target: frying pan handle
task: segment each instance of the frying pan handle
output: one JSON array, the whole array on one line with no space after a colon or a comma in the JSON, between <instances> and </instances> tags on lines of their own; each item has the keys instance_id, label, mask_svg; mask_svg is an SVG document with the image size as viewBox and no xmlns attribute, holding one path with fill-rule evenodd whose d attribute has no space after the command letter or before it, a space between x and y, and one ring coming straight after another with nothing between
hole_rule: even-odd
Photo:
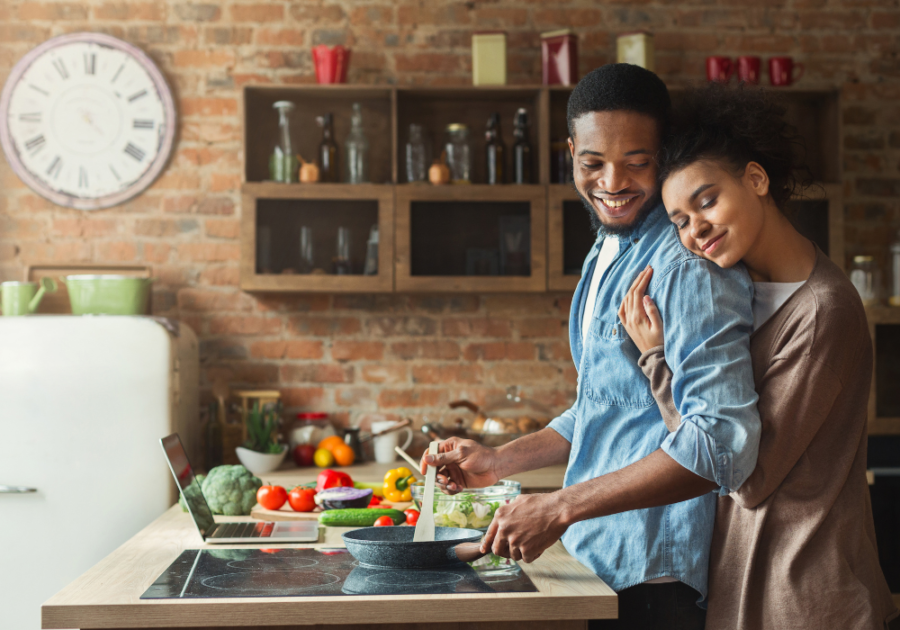
<instances>
[{"instance_id":1,"label":"frying pan handle","mask_svg":"<svg viewBox=\"0 0 900 630\"><path fill-rule=\"evenodd\" d=\"M483 557L488 554L482 552L480 543L461 543L451 548L447 552L458 560L464 562L472 562Z\"/></svg>"}]
</instances>

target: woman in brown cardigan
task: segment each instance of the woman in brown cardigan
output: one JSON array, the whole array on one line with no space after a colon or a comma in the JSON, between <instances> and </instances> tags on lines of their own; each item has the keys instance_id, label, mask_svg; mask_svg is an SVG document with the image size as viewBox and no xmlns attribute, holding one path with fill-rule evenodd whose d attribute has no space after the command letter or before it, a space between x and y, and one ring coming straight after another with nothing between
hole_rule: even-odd
<instances>
[{"instance_id":1,"label":"woman in brown cardigan","mask_svg":"<svg viewBox=\"0 0 900 630\"><path fill-rule=\"evenodd\" d=\"M872 352L865 313L857 293L842 271L811 242L796 231L782 211L796 187L793 132L783 119L784 110L763 92L714 86L688 93L665 146L660 171L663 200L683 244L691 252L726 268L742 262L754 281L754 325L750 348L763 428L756 468L735 492L719 498L710 559L707 629L748 629L883 630L898 614L879 565L866 475L867 407L872 368ZM672 401L672 375L665 361L662 322L653 300L652 268L638 276L620 311L621 321L642 353L640 360L670 431L681 421Z\"/></svg>"}]
</instances>

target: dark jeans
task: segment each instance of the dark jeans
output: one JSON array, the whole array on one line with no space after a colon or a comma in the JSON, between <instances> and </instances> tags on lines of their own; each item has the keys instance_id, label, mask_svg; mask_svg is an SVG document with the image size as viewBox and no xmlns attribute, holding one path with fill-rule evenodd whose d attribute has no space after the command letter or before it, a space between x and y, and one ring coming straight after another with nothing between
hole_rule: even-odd
<instances>
[{"instance_id":1,"label":"dark jeans","mask_svg":"<svg viewBox=\"0 0 900 630\"><path fill-rule=\"evenodd\" d=\"M706 615L706 611L696 605L700 595L697 591L681 582L656 584L642 584L631 587L618 593L618 620L590 620L588 626L590 630L704 630Z\"/></svg>"}]
</instances>

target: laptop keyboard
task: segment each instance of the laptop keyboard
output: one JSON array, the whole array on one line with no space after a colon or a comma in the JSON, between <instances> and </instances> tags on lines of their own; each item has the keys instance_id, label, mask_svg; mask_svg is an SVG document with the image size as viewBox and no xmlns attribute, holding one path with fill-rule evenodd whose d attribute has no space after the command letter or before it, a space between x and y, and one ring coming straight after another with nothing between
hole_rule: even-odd
<instances>
[{"instance_id":1,"label":"laptop keyboard","mask_svg":"<svg viewBox=\"0 0 900 630\"><path fill-rule=\"evenodd\" d=\"M274 527L274 522L232 522L230 523L223 523L217 526L211 537L214 538L248 538L269 537Z\"/></svg>"}]
</instances>

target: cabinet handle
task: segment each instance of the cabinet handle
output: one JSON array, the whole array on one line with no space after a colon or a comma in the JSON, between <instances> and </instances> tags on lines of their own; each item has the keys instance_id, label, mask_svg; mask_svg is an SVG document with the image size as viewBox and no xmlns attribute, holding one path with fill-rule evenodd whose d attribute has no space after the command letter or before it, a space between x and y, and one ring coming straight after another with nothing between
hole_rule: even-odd
<instances>
[{"instance_id":1,"label":"cabinet handle","mask_svg":"<svg viewBox=\"0 0 900 630\"><path fill-rule=\"evenodd\" d=\"M10 486L0 485L0 493L32 493L37 492L37 488L33 488L20 486Z\"/></svg>"}]
</instances>

